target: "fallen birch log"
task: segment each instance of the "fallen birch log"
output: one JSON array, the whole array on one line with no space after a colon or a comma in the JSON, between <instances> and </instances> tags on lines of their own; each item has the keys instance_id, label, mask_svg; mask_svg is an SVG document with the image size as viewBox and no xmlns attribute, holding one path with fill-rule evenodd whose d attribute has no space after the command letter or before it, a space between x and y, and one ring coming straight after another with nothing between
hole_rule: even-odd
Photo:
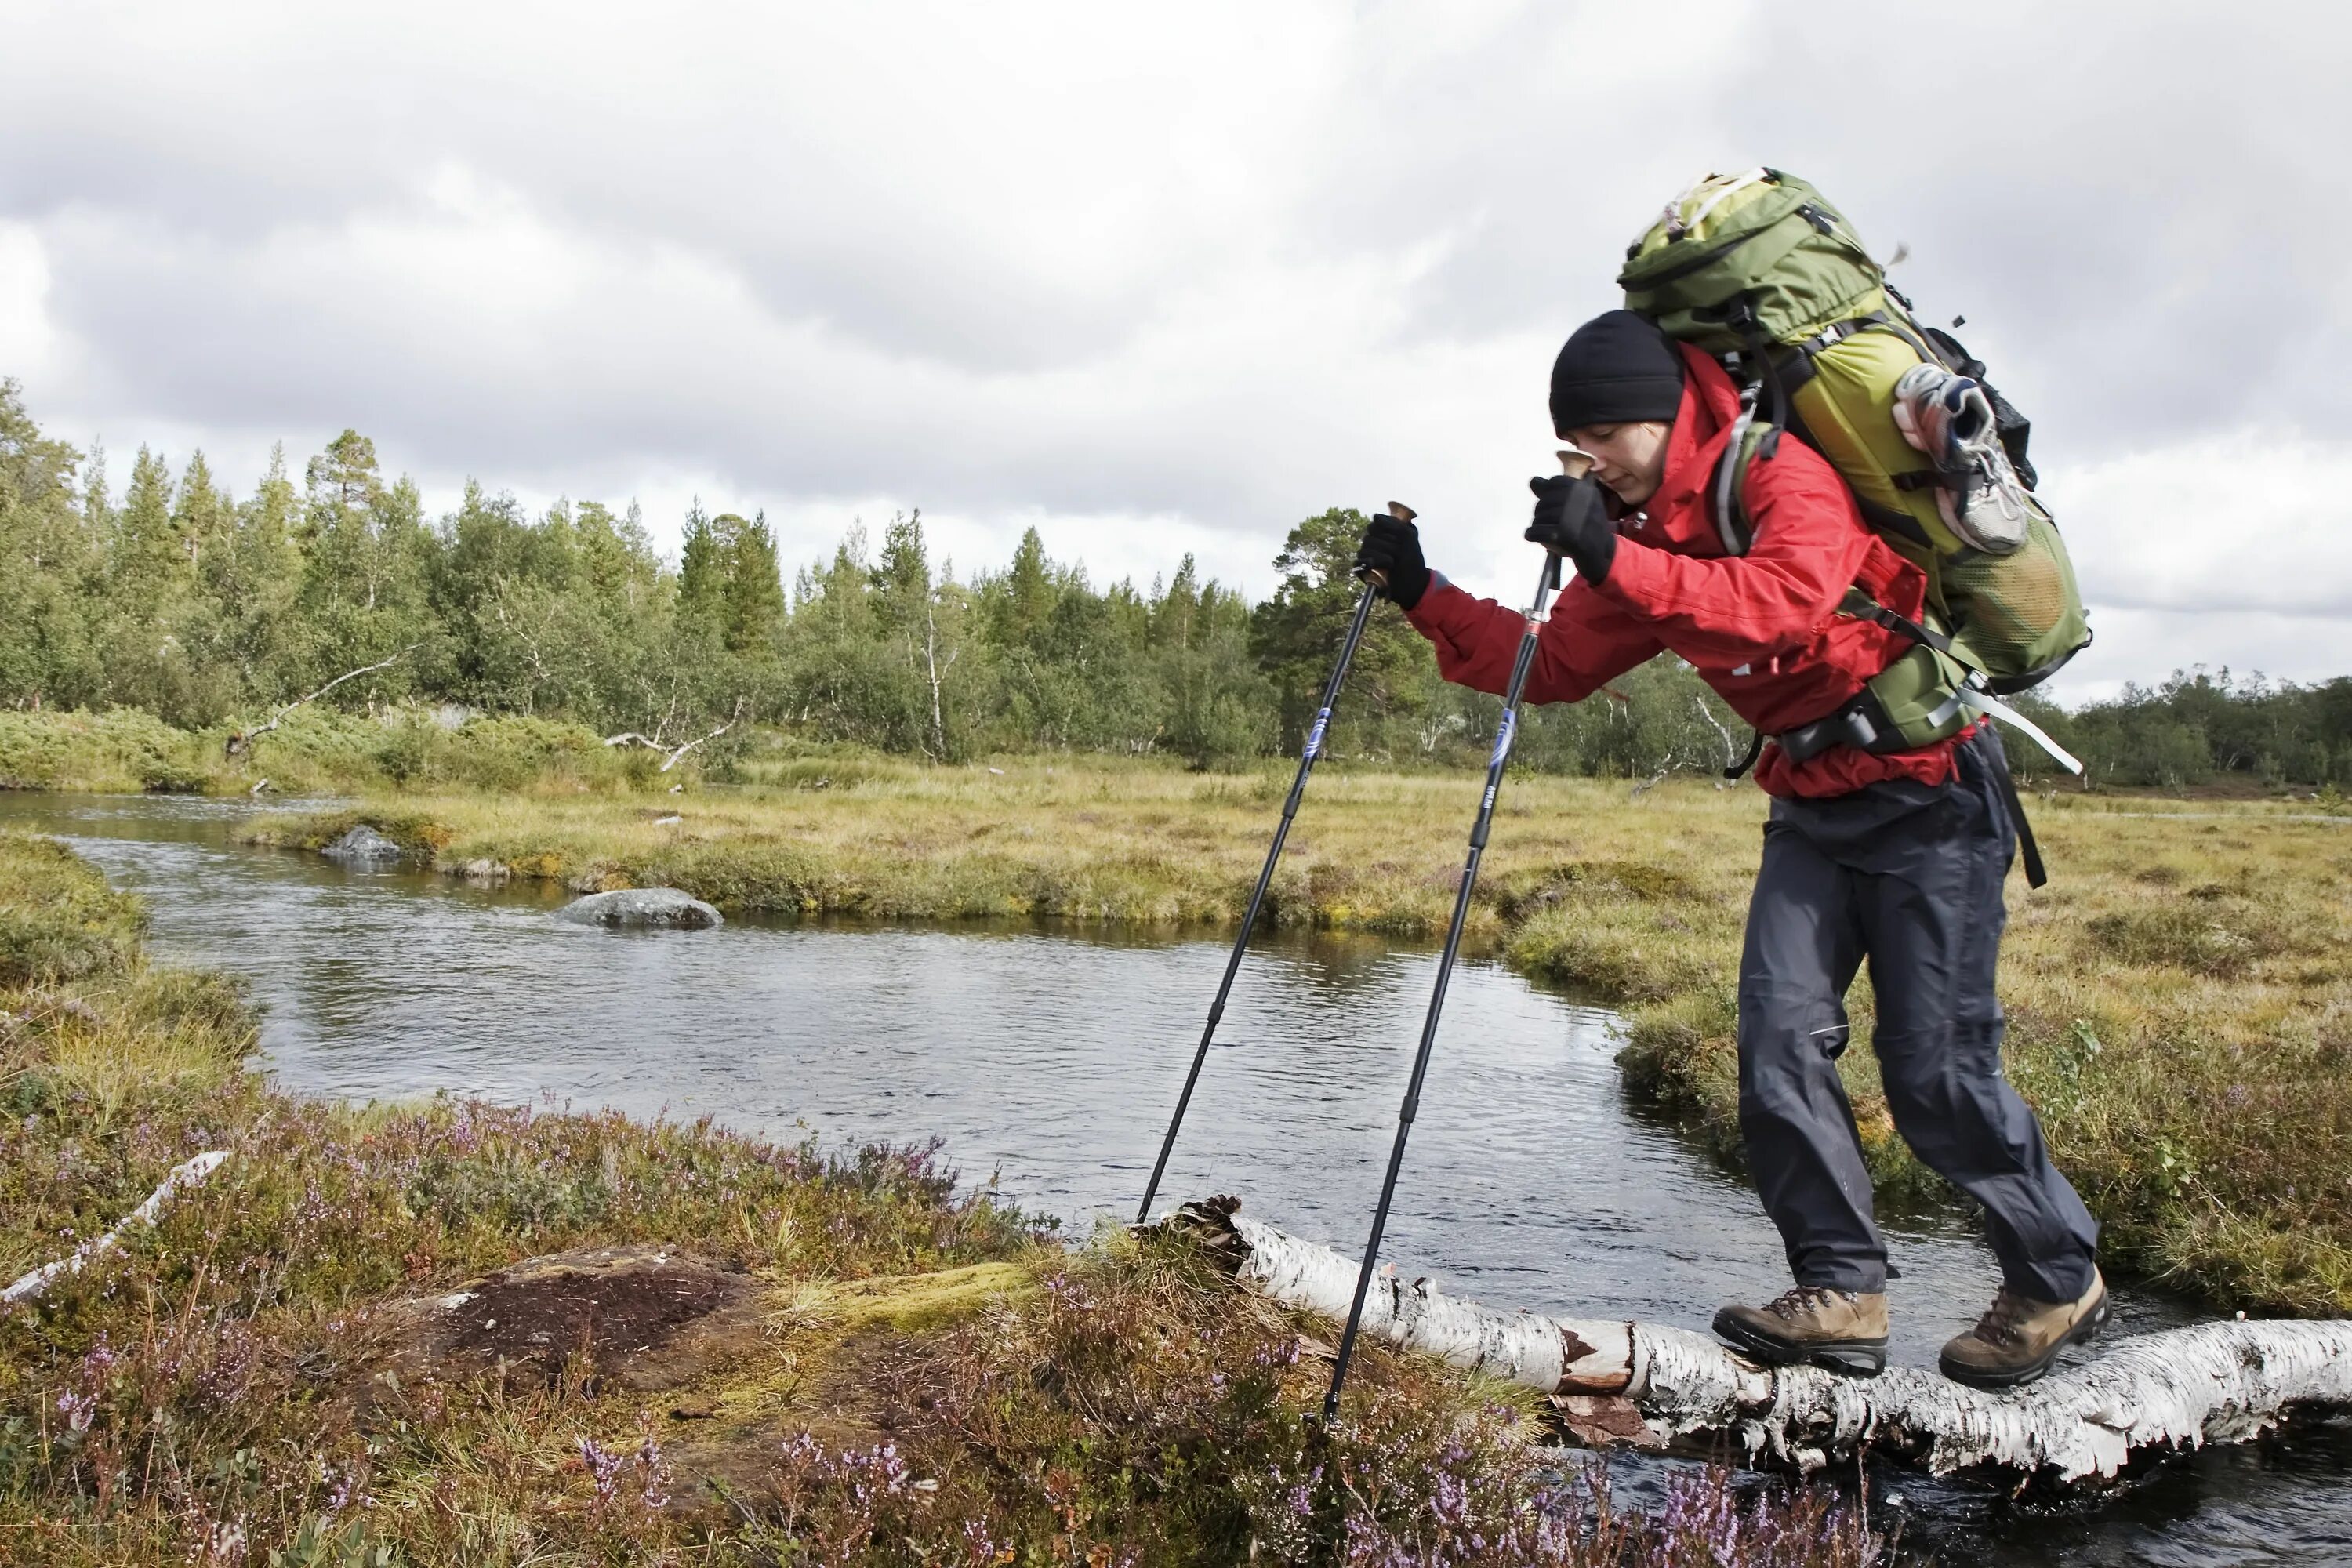
<instances>
[{"instance_id":1,"label":"fallen birch log","mask_svg":"<svg viewBox=\"0 0 2352 1568\"><path fill-rule=\"evenodd\" d=\"M127 1231L152 1225L164 1204L182 1189L197 1185L230 1156L225 1150L202 1152L173 1169L143 1202L105 1232L85 1243L70 1254L28 1271L0 1290L0 1302L11 1303L42 1294L57 1279L79 1273L88 1262L119 1247Z\"/></svg>"},{"instance_id":2,"label":"fallen birch log","mask_svg":"<svg viewBox=\"0 0 2352 1568\"><path fill-rule=\"evenodd\" d=\"M1444 1295L1432 1279L1408 1281L1384 1269L1365 1302L1362 1334L1551 1395L1572 1436L1591 1446L1679 1447L1733 1441L1754 1461L1810 1472L1862 1450L1935 1473L1987 1468L2064 1480L2115 1475L2132 1456L2247 1439L2274 1426L2294 1407L2352 1404L2352 1321L2228 1321L2125 1340L2100 1350L2089 1363L2013 1392L1977 1392L1927 1371L1898 1367L1863 1381L1810 1367L1764 1368L1704 1335L1657 1325L1504 1312ZM1237 1199L1190 1203L1152 1226L1200 1245L1246 1290L1336 1322L1345 1320L1357 1279L1358 1262L1240 1214Z\"/></svg>"}]
</instances>

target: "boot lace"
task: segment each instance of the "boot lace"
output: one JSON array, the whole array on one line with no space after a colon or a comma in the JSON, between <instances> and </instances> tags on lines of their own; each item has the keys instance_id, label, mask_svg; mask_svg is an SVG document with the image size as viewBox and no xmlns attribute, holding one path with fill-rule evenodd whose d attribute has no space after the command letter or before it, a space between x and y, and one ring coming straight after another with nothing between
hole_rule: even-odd
<instances>
[{"instance_id":1,"label":"boot lace","mask_svg":"<svg viewBox=\"0 0 2352 1568\"><path fill-rule=\"evenodd\" d=\"M1799 1286L1790 1289L1765 1306L1762 1310L1786 1321L1793 1321L1817 1305L1823 1305L1836 1298L1839 1293L1826 1288Z\"/></svg>"},{"instance_id":2,"label":"boot lace","mask_svg":"<svg viewBox=\"0 0 2352 1568\"><path fill-rule=\"evenodd\" d=\"M2004 1287L1998 1289L1992 1303L1980 1319L1974 1331L1977 1338L1995 1345L2008 1345L2015 1341L2025 1319L2031 1315L2031 1307L2025 1298L2016 1295Z\"/></svg>"}]
</instances>

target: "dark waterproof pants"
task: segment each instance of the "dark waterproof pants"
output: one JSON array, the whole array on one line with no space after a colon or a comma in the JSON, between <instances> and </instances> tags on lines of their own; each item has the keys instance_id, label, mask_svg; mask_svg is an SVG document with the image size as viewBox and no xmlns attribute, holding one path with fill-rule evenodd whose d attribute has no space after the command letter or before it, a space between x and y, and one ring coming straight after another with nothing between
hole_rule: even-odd
<instances>
[{"instance_id":1,"label":"dark waterproof pants","mask_svg":"<svg viewBox=\"0 0 2352 1568\"><path fill-rule=\"evenodd\" d=\"M1870 1293L1885 1289L1885 1246L1874 1222L1872 1189L1835 1061L1849 1037L1843 995L1866 959L1876 999L1875 1050L1895 1128L1916 1154L1983 1206L2007 1286L2038 1301L2074 1300L2089 1287L2097 1228L2071 1184L2052 1166L2036 1118L2003 1076L2000 1054L2006 1022L1995 994L1996 957L2006 914L2001 889L2016 840L1993 768L2007 766L1990 733L1958 748L1958 777L1937 787L1895 780L1829 800L1774 802L1748 924L1738 993L1740 1116L1749 1163L1798 1284Z\"/></svg>"}]
</instances>

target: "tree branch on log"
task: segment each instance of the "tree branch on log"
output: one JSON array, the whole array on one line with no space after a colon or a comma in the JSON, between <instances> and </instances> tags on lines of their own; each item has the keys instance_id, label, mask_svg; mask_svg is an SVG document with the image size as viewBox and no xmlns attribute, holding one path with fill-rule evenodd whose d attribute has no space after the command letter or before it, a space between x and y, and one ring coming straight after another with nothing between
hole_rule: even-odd
<instances>
[{"instance_id":1,"label":"tree branch on log","mask_svg":"<svg viewBox=\"0 0 2352 1568\"><path fill-rule=\"evenodd\" d=\"M1367 1336L1548 1394L1579 1441L1686 1447L1731 1438L1756 1462L1809 1473L1863 1450L1937 1474L1972 1469L2051 1475L2062 1482L2116 1474L2133 1455L2246 1440L2275 1426L2294 1407L2352 1405L2352 1321L2220 1321L2116 1342L2086 1364L2011 1392L1978 1392L1921 1369L1894 1367L1872 1381L1848 1378L1808 1366L1765 1368L1703 1335L1654 1324L1503 1312L1443 1295L1433 1279L1406 1282L1389 1268L1373 1283L1360 1327ZM1239 1214L1237 1199L1218 1198L1187 1205L1148 1228L1183 1237L1208 1251L1244 1289L1335 1322L1345 1321L1358 1274L1358 1262Z\"/></svg>"},{"instance_id":2,"label":"tree branch on log","mask_svg":"<svg viewBox=\"0 0 2352 1568\"><path fill-rule=\"evenodd\" d=\"M238 755L261 736L276 730L289 715L299 708L315 701L346 681L386 668L412 652L422 644L412 643L388 658L376 663L346 671L310 694L282 707L270 720L250 731L232 733L226 744L225 754L231 757Z\"/></svg>"},{"instance_id":3,"label":"tree branch on log","mask_svg":"<svg viewBox=\"0 0 2352 1568\"><path fill-rule=\"evenodd\" d=\"M607 748L626 745L635 745L667 752L666 759L657 771L664 773L671 771L691 751L728 732L741 721L746 700L739 697L730 720L702 736L671 748L667 741L635 731L623 732L605 738L603 743Z\"/></svg>"}]
</instances>

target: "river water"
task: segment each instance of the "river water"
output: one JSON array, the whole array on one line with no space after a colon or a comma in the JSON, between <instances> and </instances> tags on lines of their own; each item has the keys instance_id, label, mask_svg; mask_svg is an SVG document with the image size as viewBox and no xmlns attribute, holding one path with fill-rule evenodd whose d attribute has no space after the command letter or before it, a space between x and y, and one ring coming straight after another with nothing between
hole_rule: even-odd
<instances>
[{"instance_id":1,"label":"river water","mask_svg":"<svg viewBox=\"0 0 2352 1568\"><path fill-rule=\"evenodd\" d=\"M944 1138L969 1181L993 1179L1025 1208L1058 1215L1071 1234L1131 1215L1227 951L1225 941L1136 937L1080 929L919 929L741 921L703 933L617 933L551 921L558 898L410 873L349 871L315 857L234 846L242 805L175 798L0 795L0 822L58 833L151 904L158 954L245 974L263 1005L265 1064L289 1089L359 1099L454 1093L720 1120L749 1131L841 1142ZM1496 964L1471 962L1457 973L1383 1253L1402 1268L1494 1304L1671 1322L1702 1331L1721 1300L1768 1299L1786 1284L1777 1237L1749 1193L1675 1135L1630 1111L1618 1087L1612 1016L1540 989ZM1164 1200L1234 1192L1251 1213L1349 1252L1362 1246L1435 962L1433 951L1365 937L1271 936L1252 950L1162 1189ZM2169 1463L2101 1498L2033 1510L1971 1489L1888 1475L1873 1480L1874 1516L1907 1518L1906 1538L1945 1562L2026 1565L2352 1563L2352 1422ZM1995 1282L1989 1253L1965 1221L1929 1214L1892 1221L1894 1360L1923 1365L1983 1307ZM2121 1291L2116 1335L2187 1321L2188 1308L2150 1291ZM1621 1498L1650 1495L1667 1466L1618 1468Z\"/></svg>"}]
</instances>

